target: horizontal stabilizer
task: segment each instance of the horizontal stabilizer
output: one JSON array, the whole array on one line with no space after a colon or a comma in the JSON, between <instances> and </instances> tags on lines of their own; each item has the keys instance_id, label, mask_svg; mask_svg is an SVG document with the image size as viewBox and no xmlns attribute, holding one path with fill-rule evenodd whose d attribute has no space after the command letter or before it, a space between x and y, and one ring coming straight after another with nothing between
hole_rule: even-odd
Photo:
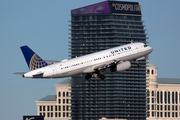
<instances>
[{"instance_id":1,"label":"horizontal stabilizer","mask_svg":"<svg viewBox=\"0 0 180 120\"><path fill-rule=\"evenodd\" d=\"M12 74L22 75L26 73L27 72L16 72L18 73L14 73Z\"/></svg>"}]
</instances>

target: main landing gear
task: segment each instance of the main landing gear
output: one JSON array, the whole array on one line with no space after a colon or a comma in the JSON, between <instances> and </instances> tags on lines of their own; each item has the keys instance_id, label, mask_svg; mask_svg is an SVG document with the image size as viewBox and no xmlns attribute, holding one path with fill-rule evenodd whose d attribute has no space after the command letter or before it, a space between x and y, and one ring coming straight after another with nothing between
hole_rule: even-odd
<instances>
[{"instance_id":1,"label":"main landing gear","mask_svg":"<svg viewBox=\"0 0 180 120\"><path fill-rule=\"evenodd\" d=\"M105 78L105 76L101 73L98 71L97 72L93 72L92 75L88 73L87 75L86 73L85 79L89 80L92 76L97 77L95 78L100 78L102 80L106 79Z\"/></svg>"}]
</instances>

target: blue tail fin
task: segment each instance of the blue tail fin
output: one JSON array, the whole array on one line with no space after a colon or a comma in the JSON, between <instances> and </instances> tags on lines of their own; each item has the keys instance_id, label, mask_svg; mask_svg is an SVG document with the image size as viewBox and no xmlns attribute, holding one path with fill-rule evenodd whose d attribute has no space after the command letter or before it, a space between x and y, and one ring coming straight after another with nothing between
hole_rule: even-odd
<instances>
[{"instance_id":1,"label":"blue tail fin","mask_svg":"<svg viewBox=\"0 0 180 120\"><path fill-rule=\"evenodd\" d=\"M27 64L30 70L32 71L33 70L47 66L48 64L42 59L33 51L27 46L22 46L21 49L25 59L26 59Z\"/></svg>"}]
</instances>

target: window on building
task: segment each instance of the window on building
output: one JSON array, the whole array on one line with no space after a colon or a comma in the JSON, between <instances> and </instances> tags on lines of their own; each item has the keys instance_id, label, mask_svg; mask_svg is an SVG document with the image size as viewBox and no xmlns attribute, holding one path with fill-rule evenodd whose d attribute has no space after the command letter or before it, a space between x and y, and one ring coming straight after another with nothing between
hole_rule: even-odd
<instances>
[{"instance_id":1,"label":"window on building","mask_svg":"<svg viewBox=\"0 0 180 120\"><path fill-rule=\"evenodd\" d=\"M49 111L49 106L47 106L47 111Z\"/></svg>"},{"instance_id":2,"label":"window on building","mask_svg":"<svg viewBox=\"0 0 180 120\"><path fill-rule=\"evenodd\" d=\"M43 111L45 111L45 106L43 106Z\"/></svg>"},{"instance_id":3,"label":"window on building","mask_svg":"<svg viewBox=\"0 0 180 120\"><path fill-rule=\"evenodd\" d=\"M149 70L147 70L147 74L149 74Z\"/></svg>"},{"instance_id":4,"label":"window on building","mask_svg":"<svg viewBox=\"0 0 180 120\"><path fill-rule=\"evenodd\" d=\"M59 106L59 111L61 111L61 106Z\"/></svg>"},{"instance_id":5,"label":"window on building","mask_svg":"<svg viewBox=\"0 0 180 120\"><path fill-rule=\"evenodd\" d=\"M50 117L50 115L51 114L47 113L47 117Z\"/></svg>"},{"instance_id":6,"label":"window on building","mask_svg":"<svg viewBox=\"0 0 180 120\"><path fill-rule=\"evenodd\" d=\"M55 111L57 111L57 106L55 106Z\"/></svg>"},{"instance_id":7,"label":"window on building","mask_svg":"<svg viewBox=\"0 0 180 120\"><path fill-rule=\"evenodd\" d=\"M152 98L152 103L154 103L154 98Z\"/></svg>"},{"instance_id":8,"label":"window on building","mask_svg":"<svg viewBox=\"0 0 180 120\"><path fill-rule=\"evenodd\" d=\"M176 111L175 116L176 117L178 117L178 113Z\"/></svg>"},{"instance_id":9,"label":"window on building","mask_svg":"<svg viewBox=\"0 0 180 120\"><path fill-rule=\"evenodd\" d=\"M152 110L154 110L154 105L152 105Z\"/></svg>"},{"instance_id":10,"label":"window on building","mask_svg":"<svg viewBox=\"0 0 180 120\"><path fill-rule=\"evenodd\" d=\"M67 111L66 116L69 117L69 113Z\"/></svg>"},{"instance_id":11,"label":"window on building","mask_svg":"<svg viewBox=\"0 0 180 120\"><path fill-rule=\"evenodd\" d=\"M168 92L168 104L170 104L170 92Z\"/></svg>"},{"instance_id":12,"label":"window on building","mask_svg":"<svg viewBox=\"0 0 180 120\"><path fill-rule=\"evenodd\" d=\"M66 94L67 98L69 95L69 93L67 91Z\"/></svg>"},{"instance_id":13,"label":"window on building","mask_svg":"<svg viewBox=\"0 0 180 120\"><path fill-rule=\"evenodd\" d=\"M51 111L53 111L53 106L51 106Z\"/></svg>"},{"instance_id":14,"label":"window on building","mask_svg":"<svg viewBox=\"0 0 180 120\"><path fill-rule=\"evenodd\" d=\"M151 109L150 108L149 104L148 106L147 104L147 110Z\"/></svg>"},{"instance_id":15,"label":"window on building","mask_svg":"<svg viewBox=\"0 0 180 120\"><path fill-rule=\"evenodd\" d=\"M152 76L154 74L154 70L152 70L151 72Z\"/></svg>"},{"instance_id":16,"label":"window on building","mask_svg":"<svg viewBox=\"0 0 180 120\"><path fill-rule=\"evenodd\" d=\"M149 90L147 90L146 94L147 92L147 96L149 96Z\"/></svg>"},{"instance_id":17,"label":"window on building","mask_svg":"<svg viewBox=\"0 0 180 120\"><path fill-rule=\"evenodd\" d=\"M170 117L170 112L168 112L168 117Z\"/></svg>"},{"instance_id":18,"label":"window on building","mask_svg":"<svg viewBox=\"0 0 180 120\"><path fill-rule=\"evenodd\" d=\"M147 115L145 116L149 117L150 115L148 114L150 114L148 110L147 112ZM105 116L105 114L102 114L102 116Z\"/></svg>"},{"instance_id":19,"label":"window on building","mask_svg":"<svg viewBox=\"0 0 180 120\"><path fill-rule=\"evenodd\" d=\"M172 112L172 117L174 117L174 112Z\"/></svg>"},{"instance_id":20,"label":"window on building","mask_svg":"<svg viewBox=\"0 0 180 120\"><path fill-rule=\"evenodd\" d=\"M65 99L63 99L63 105L65 103Z\"/></svg>"},{"instance_id":21,"label":"window on building","mask_svg":"<svg viewBox=\"0 0 180 120\"><path fill-rule=\"evenodd\" d=\"M157 103L159 103L159 91L157 91Z\"/></svg>"},{"instance_id":22,"label":"window on building","mask_svg":"<svg viewBox=\"0 0 180 120\"><path fill-rule=\"evenodd\" d=\"M170 105L168 105L168 110L170 110Z\"/></svg>"},{"instance_id":23,"label":"window on building","mask_svg":"<svg viewBox=\"0 0 180 120\"><path fill-rule=\"evenodd\" d=\"M66 99L66 103L69 103L69 99Z\"/></svg>"},{"instance_id":24,"label":"window on building","mask_svg":"<svg viewBox=\"0 0 180 120\"><path fill-rule=\"evenodd\" d=\"M66 109L66 111L69 111L69 106L67 106Z\"/></svg>"},{"instance_id":25,"label":"window on building","mask_svg":"<svg viewBox=\"0 0 180 120\"><path fill-rule=\"evenodd\" d=\"M164 108L165 107L164 109L167 110L167 106L165 104Z\"/></svg>"},{"instance_id":26,"label":"window on building","mask_svg":"<svg viewBox=\"0 0 180 120\"><path fill-rule=\"evenodd\" d=\"M176 104L175 108L177 112L178 109L178 106Z\"/></svg>"},{"instance_id":27,"label":"window on building","mask_svg":"<svg viewBox=\"0 0 180 120\"><path fill-rule=\"evenodd\" d=\"M152 96L154 96L154 91L152 91Z\"/></svg>"},{"instance_id":28,"label":"window on building","mask_svg":"<svg viewBox=\"0 0 180 120\"><path fill-rule=\"evenodd\" d=\"M40 116L42 116L42 113L40 113Z\"/></svg>"},{"instance_id":29,"label":"window on building","mask_svg":"<svg viewBox=\"0 0 180 120\"><path fill-rule=\"evenodd\" d=\"M57 117L57 111L55 114L55 117Z\"/></svg>"},{"instance_id":30,"label":"window on building","mask_svg":"<svg viewBox=\"0 0 180 120\"><path fill-rule=\"evenodd\" d=\"M53 117L53 113L51 113L51 117Z\"/></svg>"},{"instance_id":31,"label":"window on building","mask_svg":"<svg viewBox=\"0 0 180 120\"><path fill-rule=\"evenodd\" d=\"M163 112L160 112L161 116L160 114L160 117L163 117Z\"/></svg>"},{"instance_id":32,"label":"window on building","mask_svg":"<svg viewBox=\"0 0 180 120\"><path fill-rule=\"evenodd\" d=\"M159 117L159 112L157 112L157 117Z\"/></svg>"},{"instance_id":33,"label":"window on building","mask_svg":"<svg viewBox=\"0 0 180 120\"><path fill-rule=\"evenodd\" d=\"M157 105L157 110L159 110L159 105Z\"/></svg>"},{"instance_id":34,"label":"window on building","mask_svg":"<svg viewBox=\"0 0 180 120\"><path fill-rule=\"evenodd\" d=\"M63 117L65 117L65 112L63 112Z\"/></svg>"},{"instance_id":35,"label":"window on building","mask_svg":"<svg viewBox=\"0 0 180 120\"><path fill-rule=\"evenodd\" d=\"M59 117L61 117L61 113L59 111Z\"/></svg>"},{"instance_id":36,"label":"window on building","mask_svg":"<svg viewBox=\"0 0 180 120\"><path fill-rule=\"evenodd\" d=\"M178 94L179 93L175 92L175 103L178 104Z\"/></svg>"},{"instance_id":37,"label":"window on building","mask_svg":"<svg viewBox=\"0 0 180 120\"><path fill-rule=\"evenodd\" d=\"M42 111L42 106L39 106L39 111Z\"/></svg>"},{"instance_id":38,"label":"window on building","mask_svg":"<svg viewBox=\"0 0 180 120\"><path fill-rule=\"evenodd\" d=\"M167 117L167 112L163 113L166 115L163 116Z\"/></svg>"},{"instance_id":39,"label":"window on building","mask_svg":"<svg viewBox=\"0 0 180 120\"><path fill-rule=\"evenodd\" d=\"M149 98L147 98L147 103L149 103Z\"/></svg>"},{"instance_id":40,"label":"window on building","mask_svg":"<svg viewBox=\"0 0 180 120\"><path fill-rule=\"evenodd\" d=\"M174 92L172 92L172 102L174 105Z\"/></svg>"},{"instance_id":41,"label":"window on building","mask_svg":"<svg viewBox=\"0 0 180 120\"><path fill-rule=\"evenodd\" d=\"M61 92L60 93L59 91L58 96L61 97Z\"/></svg>"},{"instance_id":42,"label":"window on building","mask_svg":"<svg viewBox=\"0 0 180 120\"><path fill-rule=\"evenodd\" d=\"M61 99L58 99L58 103L61 104Z\"/></svg>"},{"instance_id":43,"label":"window on building","mask_svg":"<svg viewBox=\"0 0 180 120\"><path fill-rule=\"evenodd\" d=\"M174 105L172 105L172 109L174 112Z\"/></svg>"},{"instance_id":44,"label":"window on building","mask_svg":"<svg viewBox=\"0 0 180 120\"><path fill-rule=\"evenodd\" d=\"M163 105L161 105L161 110L163 110Z\"/></svg>"},{"instance_id":45,"label":"window on building","mask_svg":"<svg viewBox=\"0 0 180 120\"><path fill-rule=\"evenodd\" d=\"M63 92L63 97L65 97L65 92Z\"/></svg>"},{"instance_id":46,"label":"window on building","mask_svg":"<svg viewBox=\"0 0 180 120\"><path fill-rule=\"evenodd\" d=\"M165 104L167 104L167 92L165 90L164 97Z\"/></svg>"},{"instance_id":47,"label":"window on building","mask_svg":"<svg viewBox=\"0 0 180 120\"><path fill-rule=\"evenodd\" d=\"M63 106L63 111L65 111L65 106Z\"/></svg>"},{"instance_id":48,"label":"window on building","mask_svg":"<svg viewBox=\"0 0 180 120\"><path fill-rule=\"evenodd\" d=\"M161 99L161 103L163 103L163 92L161 90L160 95Z\"/></svg>"},{"instance_id":49,"label":"window on building","mask_svg":"<svg viewBox=\"0 0 180 120\"><path fill-rule=\"evenodd\" d=\"M44 118L45 117L45 113L43 113Z\"/></svg>"},{"instance_id":50,"label":"window on building","mask_svg":"<svg viewBox=\"0 0 180 120\"><path fill-rule=\"evenodd\" d=\"M154 112L152 110L152 117L154 117Z\"/></svg>"}]
</instances>

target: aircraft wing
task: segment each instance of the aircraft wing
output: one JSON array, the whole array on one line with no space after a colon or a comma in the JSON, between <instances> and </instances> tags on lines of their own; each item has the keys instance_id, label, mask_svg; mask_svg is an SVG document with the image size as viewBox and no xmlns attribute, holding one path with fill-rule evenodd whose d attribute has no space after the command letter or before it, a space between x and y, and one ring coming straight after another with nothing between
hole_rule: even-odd
<instances>
[{"instance_id":1,"label":"aircraft wing","mask_svg":"<svg viewBox=\"0 0 180 120\"><path fill-rule=\"evenodd\" d=\"M123 62L120 60L113 60L113 62L111 63L103 64L95 67L94 70L97 71L95 70L100 70L105 69L111 67L111 66L119 63L119 62Z\"/></svg>"},{"instance_id":2,"label":"aircraft wing","mask_svg":"<svg viewBox=\"0 0 180 120\"><path fill-rule=\"evenodd\" d=\"M100 70L107 68L108 65L107 64L103 64L103 65L96 66L94 69L95 71Z\"/></svg>"}]
</instances>

